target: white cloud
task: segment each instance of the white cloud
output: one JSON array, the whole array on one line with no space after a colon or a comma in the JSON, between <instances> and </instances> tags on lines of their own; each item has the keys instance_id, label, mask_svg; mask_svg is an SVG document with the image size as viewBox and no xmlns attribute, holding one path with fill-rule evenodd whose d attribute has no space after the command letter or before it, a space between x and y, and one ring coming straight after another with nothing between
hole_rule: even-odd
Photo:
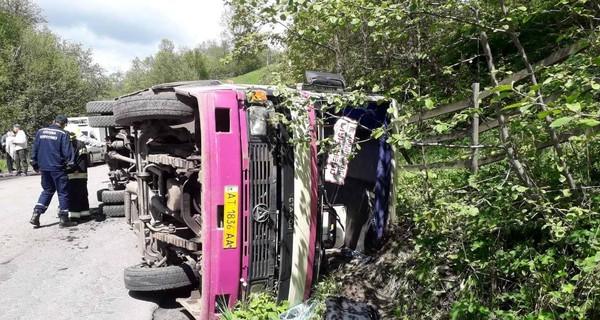
<instances>
[{"instance_id":1,"label":"white cloud","mask_svg":"<svg viewBox=\"0 0 600 320\"><path fill-rule=\"evenodd\" d=\"M223 5L222 0L92 0L83 1L63 0L36 0L37 4L43 9L42 13L48 21L48 27L63 38L80 43L92 50L95 61L105 68L108 72L126 71L134 57L144 57L155 53L161 39L168 38L177 46L193 47L205 40L218 39L222 30L222 21Z\"/></svg>"},{"instance_id":2,"label":"white cloud","mask_svg":"<svg viewBox=\"0 0 600 320\"><path fill-rule=\"evenodd\" d=\"M127 42L106 36L101 36L95 33L87 27L82 26L76 27L55 27L51 29L63 38L81 43L85 46L91 48L94 61L102 66L107 72L124 71L128 69L133 58L138 57L144 57L153 54L157 49L159 41L151 42L147 44L140 44Z\"/></svg>"}]
</instances>

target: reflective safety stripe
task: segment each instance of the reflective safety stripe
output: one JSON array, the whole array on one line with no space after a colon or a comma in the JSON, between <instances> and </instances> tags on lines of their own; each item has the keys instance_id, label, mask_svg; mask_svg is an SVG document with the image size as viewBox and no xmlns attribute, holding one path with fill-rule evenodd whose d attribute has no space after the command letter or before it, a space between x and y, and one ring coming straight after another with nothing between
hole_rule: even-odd
<instances>
[{"instance_id":1,"label":"reflective safety stripe","mask_svg":"<svg viewBox=\"0 0 600 320\"><path fill-rule=\"evenodd\" d=\"M76 173L72 173L68 174L68 179L86 179L88 178L88 174L86 173L82 173L74 174Z\"/></svg>"},{"instance_id":2,"label":"reflective safety stripe","mask_svg":"<svg viewBox=\"0 0 600 320\"><path fill-rule=\"evenodd\" d=\"M73 212L69 211L69 217L72 218L79 218L81 217L81 213L79 212Z\"/></svg>"},{"instance_id":3,"label":"reflective safety stripe","mask_svg":"<svg viewBox=\"0 0 600 320\"><path fill-rule=\"evenodd\" d=\"M79 150L79 155L87 154L88 153L86 148L83 148Z\"/></svg>"},{"instance_id":4,"label":"reflective safety stripe","mask_svg":"<svg viewBox=\"0 0 600 320\"><path fill-rule=\"evenodd\" d=\"M39 130L44 131L53 131L59 133L65 134L66 132L62 130L58 129L48 128L43 128Z\"/></svg>"}]
</instances>

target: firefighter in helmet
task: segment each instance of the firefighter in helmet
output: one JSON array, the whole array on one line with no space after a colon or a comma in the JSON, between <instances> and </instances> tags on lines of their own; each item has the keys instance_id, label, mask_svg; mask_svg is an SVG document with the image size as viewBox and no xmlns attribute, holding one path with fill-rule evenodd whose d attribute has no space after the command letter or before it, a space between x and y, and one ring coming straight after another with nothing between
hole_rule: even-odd
<instances>
[{"instance_id":1,"label":"firefighter in helmet","mask_svg":"<svg viewBox=\"0 0 600 320\"><path fill-rule=\"evenodd\" d=\"M69 133L71 142L75 156L74 166L69 170L68 175L69 205L69 214L72 219L84 218L90 215L87 184L88 180L88 153L85 143L76 138L82 133L74 131Z\"/></svg>"}]
</instances>

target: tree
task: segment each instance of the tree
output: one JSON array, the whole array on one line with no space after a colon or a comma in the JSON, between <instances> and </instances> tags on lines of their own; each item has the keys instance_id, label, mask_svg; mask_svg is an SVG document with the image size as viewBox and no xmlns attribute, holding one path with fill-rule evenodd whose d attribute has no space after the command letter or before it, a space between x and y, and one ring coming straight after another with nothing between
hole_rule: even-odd
<instances>
[{"instance_id":1,"label":"tree","mask_svg":"<svg viewBox=\"0 0 600 320\"><path fill-rule=\"evenodd\" d=\"M139 90L150 86L153 84L150 76L152 68L154 61L153 57L147 57L142 60L142 59L136 57L132 62L130 69L126 72L124 77L123 82L124 91L119 94L122 94Z\"/></svg>"},{"instance_id":2,"label":"tree","mask_svg":"<svg viewBox=\"0 0 600 320\"><path fill-rule=\"evenodd\" d=\"M61 113L70 116L83 115L86 102L101 97L109 88L108 80L103 74L103 70L91 60L91 52L80 45L61 39L46 28L39 9L35 4L24 0L6 0L0 2L0 125L4 129L17 122L31 135L35 130L50 123L56 114Z\"/></svg>"},{"instance_id":3,"label":"tree","mask_svg":"<svg viewBox=\"0 0 600 320\"><path fill-rule=\"evenodd\" d=\"M183 48L176 51L174 43L170 40L164 38L160 43L157 54L141 59L136 57L132 62L130 69L120 78L118 74L113 76L113 94L118 95L143 89L157 84L171 82L208 79L207 59L200 48L191 49Z\"/></svg>"},{"instance_id":4,"label":"tree","mask_svg":"<svg viewBox=\"0 0 600 320\"><path fill-rule=\"evenodd\" d=\"M179 68L179 60L177 55L174 50L175 50L173 42L167 39L163 39L159 46L159 50L153 59L153 63L150 75L151 80L153 84L179 81L177 71Z\"/></svg>"},{"instance_id":5,"label":"tree","mask_svg":"<svg viewBox=\"0 0 600 320\"><path fill-rule=\"evenodd\" d=\"M45 18L41 15L41 8L36 4L29 0L0 0L0 11L4 12L12 16L24 20L28 24L33 25L46 22Z\"/></svg>"},{"instance_id":6,"label":"tree","mask_svg":"<svg viewBox=\"0 0 600 320\"><path fill-rule=\"evenodd\" d=\"M206 64L206 59L199 48L196 48L191 50L186 50L181 54L180 61L178 68L179 79L184 80L195 80L208 79L209 76Z\"/></svg>"},{"instance_id":7,"label":"tree","mask_svg":"<svg viewBox=\"0 0 600 320\"><path fill-rule=\"evenodd\" d=\"M276 26L284 32L266 34L267 38L280 44L284 48L278 76L285 86L302 80L304 70L312 69L342 73L354 91L345 96L348 101L369 91L398 100L398 110L391 110L401 132L387 138L415 162L422 162L425 169L418 172L397 171L399 219L412 235L406 242L391 246L404 251L398 256L409 257L385 272L391 283L400 283L390 301L401 301L388 313L400 318L506 319L523 318L589 319L599 317L600 290L594 286L600 278L597 266L600 243L595 237L600 227L597 183L600 179L600 168L594 159L600 156L598 129L600 125L600 84L597 78L600 68L599 7L597 1L575 0L494 1L364 0L279 1L229 0L233 12L234 54L253 49L251 40ZM462 170L431 170L427 163L461 159L471 151L469 141L459 139L451 143L468 151L462 152L445 146L410 148L426 139L470 129L469 121L476 112L483 121L498 121L500 130L487 130L483 136L487 148L478 149L483 156L506 153L510 161L482 167L477 174ZM467 108L449 115L419 120L419 116L442 105L470 98L474 81L496 94L491 100L480 101L480 108ZM541 67L534 64L558 49L576 43L588 49L552 66ZM499 81L525 69L528 81L499 85ZM387 127L372 131L375 138L389 133ZM538 148L546 140L557 152ZM339 106L332 97L332 106Z\"/></svg>"},{"instance_id":8,"label":"tree","mask_svg":"<svg viewBox=\"0 0 600 320\"><path fill-rule=\"evenodd\" d=\"M18 121L22 123L31 131L50 123L56 114L65 114L69 116L78 116L84 114L86 102L96 97L97 93L102 91L98 84L94 83L93 78L86 79L83 74L81 60L87 53L77 46L70 46L66 47L61 44L60 39L48 30L40 30L31 29L23 35L22 50L19 57L19 65L18 69L19 77L15 80L21 89L17 98L10 103L10 107L19 110Z\"/></svg>"}]
</instances>

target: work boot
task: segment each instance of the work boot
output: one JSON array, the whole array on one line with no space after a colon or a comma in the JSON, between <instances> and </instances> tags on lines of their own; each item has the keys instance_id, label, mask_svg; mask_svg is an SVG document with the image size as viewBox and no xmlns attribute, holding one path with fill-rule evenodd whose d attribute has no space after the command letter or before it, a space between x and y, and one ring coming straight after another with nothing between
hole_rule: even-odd
<instances>
[{"instance_id":1,"label":"work boot","mask_svg":"<svg viewBox=\"0 0 600 320\"><path fill-rule=\"evenodd\" d=\"M60 228L71 227L77 226L77 223L69 219L68 214L63 214L65 215L60 214L62 215L59 215L59 221L60 219L59 226Z\"/></svg>"},{"instance_id":2,"label":"work boot","mask_svg":"<svg viewBox=\"0 0 600 320\"><path fill-rule=\"evenodd\" d=\"M30 220L30 222L33 226L34 224L34 228L38 228L40 225L40 219L41 213L34 211Z\"/></svg>"}]
</instances>

